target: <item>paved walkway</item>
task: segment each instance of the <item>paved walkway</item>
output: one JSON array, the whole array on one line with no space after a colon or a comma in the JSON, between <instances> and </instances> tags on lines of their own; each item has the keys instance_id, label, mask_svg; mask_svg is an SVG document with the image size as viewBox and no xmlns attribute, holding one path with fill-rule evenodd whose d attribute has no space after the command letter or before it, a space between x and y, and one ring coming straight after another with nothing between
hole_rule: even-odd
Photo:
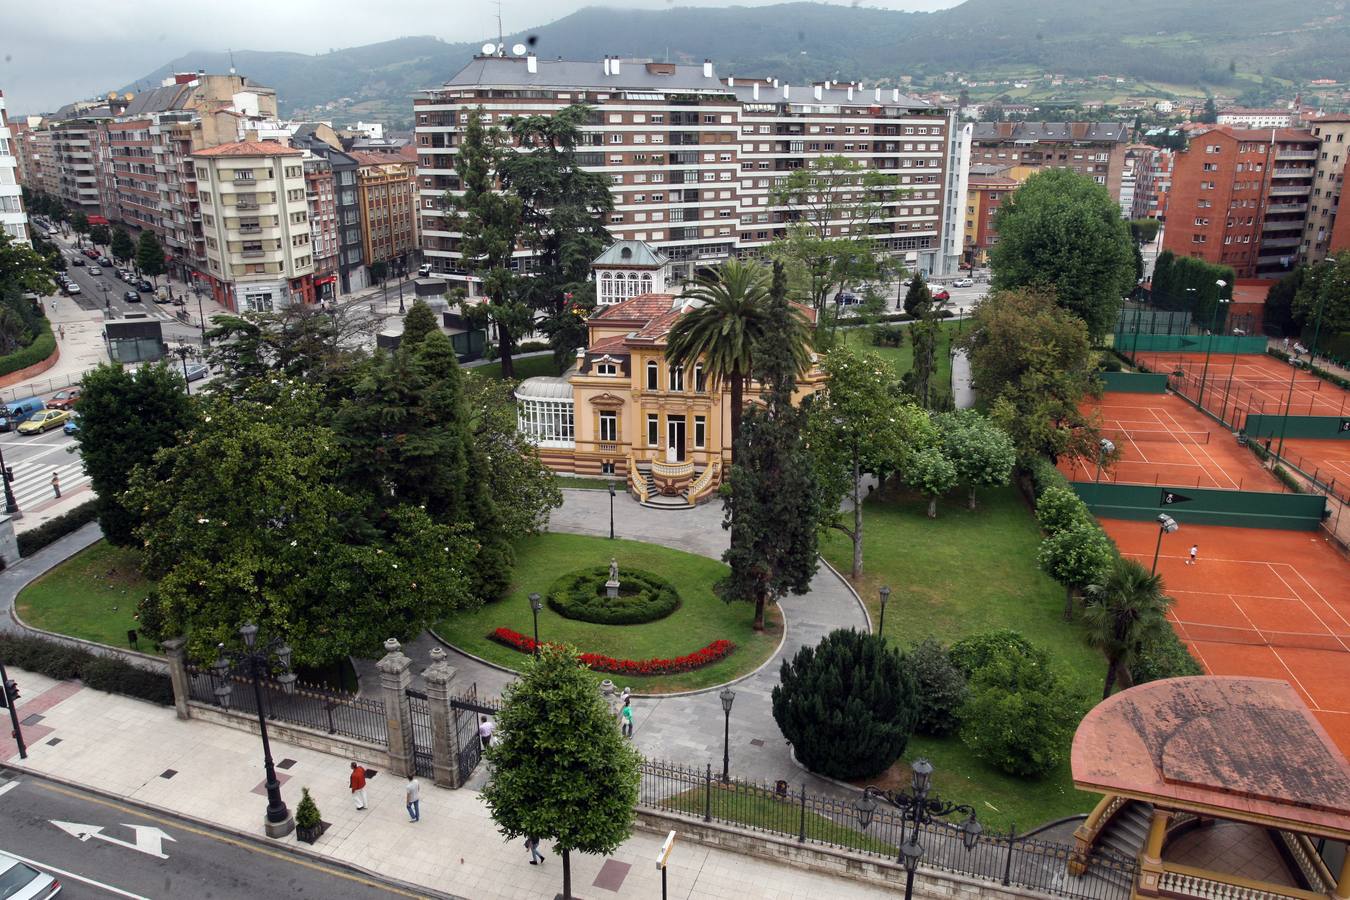
<instances>
[{"instance_id":1,"label":"paved walkway","mask_svg":"<svg viewBox=\"0 0 1350 900\"><path fill-rule=\"evenodd\" d=\"M9 735L0 738L0 761L13 768L39 773L123 799L261 839L265 801L260 743L254 734L195 720L179 721L174 710L13 669L9 672L24 688L18 711L24 720L30 758L21 763ZM552 897L561 886L561 862L545 842L546 864L529 867L522 842L502 838L476 790L448 791L423 784L420 823L410 822L403 806L403 780L384 772L369 781L367 811L356 812L347 787L348 761L273 740L284 799L293 810L306 786L331 828L311 849L290 837L268 845L310 852L413 885L472 899ZM669 882L673 897L893 898L893 891L681 841L670 859ZM583 897L654 897L660 894L660 878L653 862L665 835L637 832L610 857L573 854L573 890Z\"/></svg>"},{"instance_id":2,"label":"paved walkway","mask_svg":"<svg viewBox=\"0 0 1350 900\"><path fill-rule=\"evenodd\" d=\"M969 358L964 350L955 350L952 359L952 388L954 404L957 409L967 409L975 406L975 396L972 386L971 368Z\"/></svg>"},{"instance_id":3,"label":"paved walkway","mask_svg":"<svg viewBox=\"0 0 1350 900\"><path fill-rule=\"evenodd\" d=\"M782 661L794 655L801 646L818 643L828 632L840 628L868 629L868 623L853 594L841 579L822 564L807 595L785 598L780 604L787 631L782 647L761 669L733 685L736 695L730 721L731 773L741 779L769 783L782 779L795 785L804 781L812 792L837 793L840 788L797 767L771 713L771 690L778 682ZM648 757L699 767L711 762L719 770L723 749L724 719L717 688L683 696L636 698L633 703L635 721L634 740L639 750ZM692 510L660 510L643 507L626 496L616 501L616 536L655 544L719 559L728 545L728 532L721 527L721 504L709 503ZM606 491L564 490L564 504L551 515L550 530L607 537L610 499ZM515 676L451 650L462 688L475 682L480 695L497 696ZM429 662L434 639L425 635L404 649L421 671ZM358 671L373 685L373 660L358 661Z\"/></svg>"}]
</instances>

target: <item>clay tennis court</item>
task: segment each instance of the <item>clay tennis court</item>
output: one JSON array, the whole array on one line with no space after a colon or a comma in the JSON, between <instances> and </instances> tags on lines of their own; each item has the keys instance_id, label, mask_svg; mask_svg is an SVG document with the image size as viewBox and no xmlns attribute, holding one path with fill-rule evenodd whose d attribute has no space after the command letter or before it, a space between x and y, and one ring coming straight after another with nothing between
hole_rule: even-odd
<instances>
[{"instance_id":1,"label":"clay tennis court","mask_svg":"<svg viewBox=\"0 0 1350 900\"><path fill-rule=\"evenodd\" d=\"M1209 674L1281 678L1297 689L1344 752L1350 755L1350 564L1317 532L1254 529L1184 524L1178 532L1163 537L1158 571L1175 603L1169 617L1176 632ZM1151 566L1159 530L1154 523L1103 518L1102 525L1126 556ZM1192 567L1185 562L1191 544L1199 545L1198 564Z\"/></svg>"},{"instance_id":2,"label":"clay tennis court","mask_svg":"<svg viewBox=\"0 0 1350 900\"><path fill-rule=\"evenodd\" d=\"M1324 485L1344 503L1350 503L1350 440L1299 438L1286 438L1280 454L1287 462ZM1274 437L1271 441L1272 448L1280 447L1278 439Z\"/></svg>"},{"instance_id":3,"label":"clay tennis court","mask_svg":"<svg viewBox=\"0 0 1350 900\"><path fill-rule=\"evenodd\" d=\"M1262 467L1250 450L1240 446L1230 432L1175 395L1111 392L1084 404L1084 410L1099 409L1102 419L1102 435L1116 444L1114 459L1101 471L1100 480L1106 482L1257 491L1285 491L1284 486ZM1060 469L1073 481L1094 481L1099 476L1094 462L1061 460Z\"/></svg>"},{"instance_id":4,"label":"clay tennis court","mask_svg":"<svg viewBox=\"0 0 1350 900\"><path fill-rule=\"evenodd\" d=\"M1180 353L1176 351L1140 351L1136 359L1153 371L1170 374L1179 371L1186 372L1185 394L1195 396L1203 375L1205 381L1203 405L1217 412L1234 406L1243 413L1282 414L1288 401L1291 415L1306 416L1339 416L1350 410L1350 392L1267 354L1211 354L1206 372L1204 353ZM1293 388L1290 394L1291 376Z\"/></svg>"}]
</instances>

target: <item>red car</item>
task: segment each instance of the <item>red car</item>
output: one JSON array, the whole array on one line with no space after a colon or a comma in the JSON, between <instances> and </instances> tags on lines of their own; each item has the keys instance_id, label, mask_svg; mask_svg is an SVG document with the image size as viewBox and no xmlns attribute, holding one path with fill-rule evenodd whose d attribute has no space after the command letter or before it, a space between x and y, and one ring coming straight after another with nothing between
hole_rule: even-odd
<instances>
[{"instance_id":1,"label":"red car","mask_svg":"<svg viewBox=\"0 0 1350 900\"><path fill-rule=\"evenodd\" d=\"M932 299L943 302L950 300L950 293L944 288L940 288L932 292Z\"/></svg>"},{"instance_id":2,"label":"red car","mask_svg":"<svg viewBox=\"0 0 1350 900\"><path fill-rule=\"evenodd\" d=\"M47 402L46 407L50 409L68 410L73 408L81 394L81 388L70 388L57 393Z\"/></svg>"}]
</instances>

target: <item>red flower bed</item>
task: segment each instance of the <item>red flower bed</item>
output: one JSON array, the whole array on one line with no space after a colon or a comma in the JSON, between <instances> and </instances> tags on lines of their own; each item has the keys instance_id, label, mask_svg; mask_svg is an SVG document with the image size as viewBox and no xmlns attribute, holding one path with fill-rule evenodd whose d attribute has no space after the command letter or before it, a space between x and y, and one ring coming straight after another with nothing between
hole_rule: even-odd
<instances>
[{"instance_id":1,"label":"red flower bed","mask_svg":"<svg viewBox=\"0 0 1350 900\"><path fill-rule=\"evenodd\" d=\"M635 675L661 675L688 672L716 662L728 656L735 648L734 642L726 640L718 640L693 653L673 658L655 658L644 660L619 659L601 654L591 653L581 653L580 658L583 664L595 671L607 673ZM535 649L535 640L508 628L502 627L489 634L490 639L523 653L532 654Z\"/></svg>"}]
</instances>

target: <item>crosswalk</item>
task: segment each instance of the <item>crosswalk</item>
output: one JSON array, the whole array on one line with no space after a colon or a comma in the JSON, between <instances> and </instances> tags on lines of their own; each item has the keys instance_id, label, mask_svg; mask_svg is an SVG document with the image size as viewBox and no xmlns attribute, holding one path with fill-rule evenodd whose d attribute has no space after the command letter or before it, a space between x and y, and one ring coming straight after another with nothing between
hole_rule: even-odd
<instances>
[{"instance_id":1,"label":"crosswalk","mask_svg":"<svg viewBox=\"0 0 1350 900\"><path fill-rule=\"evenodd\" d=\"M53 472L58 475L62 494L66 495L88 484L89 480L78 457L72 456L63 451L59 454L53 454L49 460L25 460L9 464L16 475L11 487L20 510L30 509L54 500L55 496L50 482Z\"/></svg>"}]
</instances>

